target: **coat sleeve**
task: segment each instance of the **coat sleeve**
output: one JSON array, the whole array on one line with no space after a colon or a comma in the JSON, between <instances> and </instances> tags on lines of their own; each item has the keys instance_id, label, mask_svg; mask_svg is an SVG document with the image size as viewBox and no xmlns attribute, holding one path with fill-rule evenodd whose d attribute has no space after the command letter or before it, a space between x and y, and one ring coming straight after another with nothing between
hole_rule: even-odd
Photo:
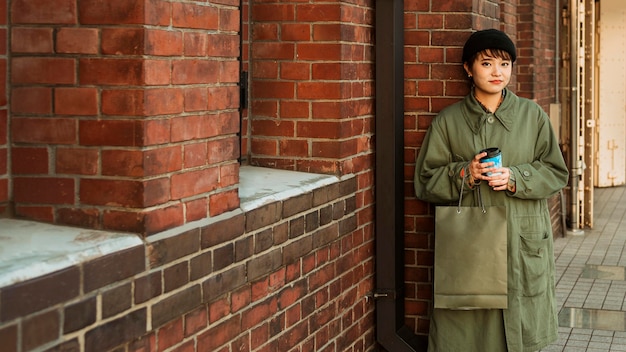
<instances>
[{"instance_id":1,"label":"coat sleeve","mask_svg":"<svg viewBox=\"0 0 626 352\"><path fill-rule=\"evenodd\" d=\"M462 180L460 172L469 162L454 154L452 150L446 130L441 118L437 117L430 126L427 132L418 155L414 172L414 187L417 198L428 202L437 203L447 203L458 201ZM465 189L469 190L467 186Z\"/></svg>"},{"instance_id":2,"label":"coat sleeve","mask_svg":"<svg viewBox=\"0 0 626 352\"><path fill-rule=\"evenodd\" d=\"M510 168L513 173L516 181L516 192L510 196L522 199L543 199L548 198L558 192L567 185L569 174L567 167L550 122L544 111L540 109L538 121L538 132L534 152L534 160L529 163L515 165Z\"/></svg>"}]
</instances>

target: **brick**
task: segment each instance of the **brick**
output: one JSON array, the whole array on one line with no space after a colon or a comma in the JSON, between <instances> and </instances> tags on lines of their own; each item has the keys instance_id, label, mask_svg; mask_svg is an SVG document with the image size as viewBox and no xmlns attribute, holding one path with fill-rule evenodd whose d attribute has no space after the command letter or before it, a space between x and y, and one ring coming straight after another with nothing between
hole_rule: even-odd
<instances>
[{"instance_id":1,"label":"brick","mask_svg":"<svg viewBox=\"0 0 626 352\"><path fill-rule=\"evenodd\" d=\"M59 338L59 334L60 318L58 310L54 310L48 312L36 315L25 319L22 324L22 347L25 351L33 349L44 344L55 340Z\"/></svg>"},{"instance_id":2,"label":"brick","mask_svg":"<svg viewBox=\"0 0 626 352\"><path fill-rule=\"evenodd\" d=\"M313 248L312 243L312 238L309 236L305 236L300 239L293 242L284 247L283 252L283 263L286 265L292 263L302 257L308 253L310 253Z\"/></svg>"},{"instance_id":3,"label":"brick","mask_svg":"<svg viewBox=\"0 0 626 352\"><path fill-rule=\"evenodd\" d=\"M320 224L319 213L318 211L313 211L305 215L305 232L311 232L319 227Z\"/></svg>"},{"instance_id":4,"label":"brick","mask_svg":"<svg viewBox=\"0 0 626 352\"><path fill-rule=\"evenodd\" d=\"M107 230L131 232L142 234L145 234L145 214L135 210L124 211L110 210L104 210L102 216L102 227Z\"/></svg>"},{"instance_id":5,"label":"brick","mask_svg":"<svg viewBox=\"0 0 626 352\"><path fill-rule=\"evenodd\" d=\"M310 24L306 23L285 23L281 24L281 28L282 40L299 42L304 41L311 41L311 28Z\"/></svg>"},{"instance_id":6,"label":"brick","mask_svg":"<svg viewBox=\"0 0 626 352\"><path fill-rule=\"evenodd\" d=\"M211 247L230 241L241 236L244 232L245 217L241 214L239 214L209 225L201 229L201 248L205 249Z\"/></svg>"},{"instance_id":7,"label":"brick","mask_svg":"<svg viewBox=\"0 0 626 352\"><path fill-rule=\"evenodd\" d=\"M184 101L184 111L203 111L207 109L208 99L208 92L206 88L202 87L203 88L190 88L184 89L183 93Z\"/></svg>"},{"instance_id":8,"label":"brick","mask_svg":"<svg viewBox=\"0 0 626 352\"><path fill-rule=\"evenodd\" d=\"M98 171L98 152L96 149L78 148L56 148L55 171L60 174L95 175Z\"/></svg>"},{"instance_id":9,"label":"brick","mask_svg":"<svg viewBox=\"0 0 626 352\"><path fill-rule=\"evenodd\" d=\"M17 325L8 325L0 327L0 341L2 341L2 345L6 352L18 352L18 330Z\"/></svg>"},{"instance_id":10,"label":"brick","mask_svg":"<svg viewBox=\"0 0 626 352\"><path fill-rule=\"evenodd\" d=\"M183 205L179 203L176 203L169 206L154 209L144 212L145 216L145 225L144 232L149 235L154 234L183 225L184 221ZM147 191L148 195L151 191Z\"/></svg>"},{"instance_id":11,"label":"brick","mask_svg":"<svg viewBox=\"0 0 626 352\"><path fill-rule=\"evenodd\" d=\"M246 280L245 265L239 265L212 276L202 283L203 302L210 302L218 298L224 294L235 290L245 284Z\"/></svg>"},{"instance_id":12,"label":"brick","mask_svg":"<svg viewBox=\"0 0 626 352\"><path fill-rule=\"evenodd\" d=\"M318 248L322 247L332 242L337 239L339 234L338 229L338 225L335 223L328 226L320 229L313 234L313 247Z\"/></svg>"},{"instance_id":13,"label":"brick","mask_svg":"<svg viewBox=\"0 0 626 352\"><path fill-rule=\"evenodd\" d=\"M219 270L224 268L234 263L234 245L231 243L225 245L214 250L214 270Z\"/></svg>"},{"instance_id":14,"label":"brick","mask_svg":"<svg viewBox=\"0 0 626 352\"><path fill-rule=\"evenodd\" d=\"M55 96L54 100L55 104L55 113L61 115L70 115L93 116L98 114L98 91L94 88L54 88Z\"/></svg>"},{"instance_id":15,"label":"brick","mask_svg":"<svg viewBox=\"0 0 626 352\"><path fill-rule=\"evenodd\" d=\"M47 174L49 169L48 164L48 148L25 148L13 147L11 154L11 169L14 174Z\"/></svg>"},{"instance_id":16,"label":"brick","mask_svg":"<svg viewBox=\"0 0 626 352\"><path fill-rule=\"evenodd\" d=\"M113 349L112 348L122 344L136 339L142 336L146 333L146 323L147 315L146 308L141 308L112 321L106 323L86 332L85 335L85 352L94 352Z\"/></svg>"},{"instance_id":17,"label":"brick","mask_svg":"<svg viewBox=\"0 0 626 352\"><path fill-rule=\"evenodd\" d=\"M189 31L183 33L183 51L185 56L206 56L208 48L207 49L208 38L206 33L202 32L193 32Z\"/></svg>"},{"instance_id":18,"label":"brick","mask_svg":"<svg viewBox=\"0 0 626 352\"><path fill-rule=\"evenodd\" d=\"M212 258L212 252L208 251L194 257L190 261L190 280L193 281L197 280L207 276L213 271Z\"/></svg>"},{"instance_id":19,"label":"brick","mask_svg":"<svg viewBox=\"0 0 626 352\"><path fill-rule=\"evenodd\" d=\"M304 234L305 232L305 224L304 217L300 217L295 219L294 219L289 222L289 238L296 238Z\"/></svg>"},{"instance_id":20,"label":"brick","mask_svg":"<svg viewBox=\"0 0 626 352\"><path fill-rule=\"evenodd\" d=\"M158 330L157 334L159 351L163 351L181 342L182 342L184 336L183 333L183 318L172 321Z\"/></svg>"},{"instance_id":21,"label":"brick","mask_svg":"<svg viewBox=\"0 0 626 352\"><path fill-rule=\"evenodd\" d=\"M12 118L11 127L13 142L52 144L73 144L77 142L76 136L77 122L71 119L21 118Z\"/></svg>"},{"instance_id":22,"label":"brick","mask_svg":"<svg viewBox=\"0 0 626 352\"><path fill-rule=\"evenodd\" d=\"M173 27L203 29L212 30L217 30L219 17L218 14L218 8L210 6L202 6L190 3L172 3L172 23Z\"/></svg>"},{"instance_id":23,"label":"brick","mask_svg":"<svg viewBox=\"0 0 626 352\"><path fill-rule=\"evenodd\" d=\"M17 24L21 23L28 24L77 24L77 15L76 2L71 0L57 0L53 1L41 0L16 0L11 2L11 23Z\"/></svg>"},{"instance_id":24,"label":"brick","mask_svg":"<svg viewBox=\"0 0 626 352\"><path fill-rule=\"evenodd\" d=\"M135 340L128 344L128 352L140 352L155 351L157 347L156 337L156 333L152 332L149 334L141 337ZM124 351L119 351L122 352Z\"/></svg>"},{"instance_id":25,"label":"brick","mask_svg":"<svg viewBox=\"0 0 626 352\"><path fill-rule=\"evenodd\" d=\"M185 168L190 168L198 166L202 166L207 165L207 143L192 143L183 146L183 161Z\"/></svg>"},{"instance_id":26,"label":"brick","mask_svg":"<svg viewBox=\"0 0 626 352\"><path fill-rule=\"evenodd\" d=\"M236 32L240 30L241 25L241 21L240 8L236 7L240 5L232 0L230 4L231 8L220 8L219 15L219 30L225 31Z\"/></svg>"},{"instance_id":27,"label":"brick","mask_svg":"<svg viewBox=\"0 0 626 352\"><path fill-rule=\"evenodd\" d=\"M144 16L145 2L142 0L113 0L104 2L99 0L81 0L78 5L78 12L81 20L81 24L109 24L113 25L128 24L144 24Z\"/></svg>"},{"instance_id":28,"label":"brick","mask_svg":"<svg viewBox=\"0 0 626 352\"><path fill-rule=\"evenodd\" d=\"M145 112L144 108L145 104L145 91L136 89L120 89L108 90L102 90L101 97L101 106L102 114L113 116L117 115L138 116L142 116Z\"/></svg>"},{"instance_id":29,"label":"brick","mask_svg":"<svg viewBox=\"0 0 626 352\"><path fill-rule=\"evenodd\" d=\"M164 284L164 292L166 293L172 291L185 285L189 282L189 263L185 261L163 270Z\"/></svg>"},{"instance_id":30,"label":"brick","mask_svg":"<svg viewBox=\"0 0 626 352\"><path fill-rule=\"evenodd\" d=\"M235 242L235 251L234 262L240 262L244 261L253 256L254 252L254 236L247 236L240 239Z\"/></svg>"},{"instance_id":31,"label":"brick","mask_svg":"<svg viewBox=\"0 0 626 352\"><path fill-rule=\"evenodd\" d=\"M252 58L258 60L293 60L296 56L296 49L295 44L286 42L256 42L252 44L253 50L252 54Z\"/></svg>"},{"instance_id":32,"label":"brick","mask_svg":"<svg viewBox=\"0 0 626 352\"><path fill-rule=\"evenodd\" d=\"M199 351L217 351L217 348L225 344L233 339L241 333L241 316L235 316L211 328L197 337L197 345Z\"/></svg>"},{"instance_id":33,"label":"brick","mask_svg":"<svg viewBox=\"0 0 626 352\"><path fill-rule=\"evenodd\" d=\"M255 326L274 315L277 310L277 306L275 298L271 298L261 302L247 310L242 313L241 329L245 331Z\"/></svg>"},{"instance_id":34,"label":"brick","mask_svg":"<svg viewBox=\"0 0 626 352\"><path fill-rule=\"evenodd\" d=\"M148 255L151 268L155 268L172 262L189 255L195 253L199 250L199 229L193 229L177 235L156 241L151 241L150 246L148 246Z\"/></svg>"},{"instance_id":35,"label":"brick","mask_svg":"<svg viewBox=\"0 0 626 352\"><path fill-rule=\"evenodd\" d=\"M262 252L272 247L273 243L273 229L267 229L262 231L255 234L254 237L254 253L257 254Z\"/></svg>"},{"instance_id":36,"label":"brick","mask_svg":"<svg viewBox=\"0 0 626 352\"><path fill-rule=\"evenodd\" d=\"M221 66L219 61L189 59L185 60L174 61L172 64L172 84L205 84L209 82L216 82L220 81L220 74Z\"/></svg>"},{"instance_id":37,"label":"brick","mask_svg":"<svg viewBox=\"0 0 626 352\"><path fill-rule=\"evenodd\" d=\"M142 182L135 181L100 179L81 179L79 189L79 195L82 203L92 205L115 205L134 208L143 207L144 186Z\"/></svg>"},{"instance_id":38,"label":"brick","mask_svg":"<svg viewBox=\"0 0 626 352\"><path fill-rule=\"evenodd\" d=\"M310 109L308 102L298 102L282 101L280 108L280 116L284 118L308 118ZM316 104L312 104L314 110L315 105ZM336 110L336 106L332 108ZM332 105L337 105L333 103Z\"/></svg>"},{"instance_id":39,"label":"brick","mask_svg":"<svg viewBox=\"0 0 626 352\"><path fill-rule=\"evenodd\" d=\"M79 59L79 75L81 84L86 85L130 86L141 85L144 79L143 70L143 61L140 59L118 58L89 58L89 59Z\"/></svg>"},{"instance_id":40,"label":"brick","mask_svg":"<svg viewBox=\"0 0 626 352\"><path fill-rule=\"evenodd\" d=\"M218 184L219 169L214 167L195 171L191 171L181 174L175 174L171 176L172 192L171 190L172 199L180 199L188 197L195 196L215 190Z\"/></svg>"},{"instance_id":41,"label":"brick","mask_svg":"<svg viewBox=\"0 0 626 352\"><path fill-rule=\"evenodd\" d=\"M240 102L239 87L235 86L226 86L222 87L209 87L208 90L208 97L207 95L208 102L206 106L207 110L217 110L234 109L239 107Z\"/></svg>"},{"instance_id":42,"label":"brick","mask_svg":"<svg viewBox=\"0 0 626 352\"><path fill-rule=\"evenodd\" d=\"M102 293L102 315L103 319L113 316L126 310L130 309L132 304L132 300L131 283L129 282L117 287L108 290Z\"/></svg>"},{"instance_id":43,"label":"brick","mask_svg":"<svg viewBox=\"0 0 626 352\"><path fill-rule=\"evenodd\" d=\"M79 134L80 144L84 146L140 146L142 138L139 122L128 120L88 120L79 122Z\"/></svg>"},{"instance_id":44,"label":"brick","mask_svg":"<svg viewBox=\"0 0 626 352\"><path fill-rule=\"evenodd\" d=\"M284 156L307 157L311 155L311 153L309 150L309 141L305 140L281 139L279 143L279 155ZM312 149L316 148L315 147L315 143L313 143ZM313 154L314 157L317 156Z\"/></svg>"},{"instance_id":45,"label":"brick","mask_svg":"<svg viewBox=\"0 0 626 352\"><path fill-rule=\"evenodd\" d=\"M171 122L171 142L188 141L208 137L202 133L205 122L205 116L189 115L191 116L174 117ZM217 129L213 132L217 135Z\"/></svg>"},{"instance_id":46,"label":"brick","mask_svg":"<svg viewBox=\"0 0 626 352\"><path fill-rule=\"evenodd\" d=\"M134 284L134 303L139 304L147 301L162 294L162 287L161 272L157 271L141 277L135 279Z\"/></svg>"},{"instance_id":47,"label":"brick","mask_svg":"<svg viewBox=\"0 0 626 352\"><path fill-rule=\"evenodd\" d=\"M98 29L92 28L76 28L64 27L58 29L56 33L56 51L60 53L91 54L97 54L99 50L98 39L99 33Z\"/></svg>"},{"instance_id":48,"label":"brick","mask_svg":"<svg viewBox=\"0 0 626 352\"><path fill-rule=\"evenodd\" d=\"M92 296L64 308L63 333L65 334L82 329L92 324L96 321L97 314L96 297Z\"/></svg>"},{"instance_id":49,"label":"brick","mask_svg":"<svg viewBox=\"0 0 626 352\"><path fill-rule=\"evenodd\" d=\"M251 292L250 287L246 286L238 290L231 293L231 303L230 312L233 313L237 312L243 309L248 306L251 302Z\"/></svg>"},{"instance_id":50,"label":"brick","mask_svg":"<svg viewBox=\"0 0 626 352\"><path fill-rule=\"evenodd\" d=\"M271 22L277 21L286 22L291 22L295 21L296 8L294 4L274 3L264 3L262 4L255 4L254 8L251 12L253 21L258 22L268 21Z\"/></svg>"},{"instance_id":51,"label":"brick","mask_svg":"<svg viewBox=\"0 0 626 352\"><path fill-rule=\"evenodd\" d=\"M147 121L143 121L143 131L144 145L149 146L159 144L167 144L170 140L170 128L171 122L169 118L162 118L160 119L152 119Z\"/></svg>"},{"instance_id":52,"label":"brick","mask_svg":"<svg viewBox=\"0 0 626 352\"><path fill-rule=\"evenodd\" d=\"M69 178L52 178L30 177L15 177L13 180L14 200L19 203L36 203L59 204L73 204L75 200L74 192L75 188L74 180Z\"/></svg>"},{"instance_id":53,"label":"brick","mask_svg":"<svg viewBox=\"0 0 626 352\"><path fill-rule=\"evenodd\" d=\"M206 218L208 211L206 198L202 198L198 199L184 202L185 214L186 222L190 222Z\"/></svg>"},{"instance_id":54,"label":"brick","mask_svg":"<svg viewBox=\"0 0 626 352\"><path fill-rule=\"evenodd\" d=\"M77 78L75 73L76 67L76 63L75 59L65 58L25 57L16 57L12 59L11 82L17 84L75 84Z\"/></svg>"},{"instance_id":55,"label":"brick","mask_svg":"<svg viewBox=\"0 0 626 352\"><path fill-rule=\"evenodd\" d=\"M153 328L157 328L174 319L197 308L202 302L202 294L200 285L194 285L165 298L152 306L152 324Z\"/></svg>"},{"instance_id":56,"label":"brick","mask_svg":"<svg viewBox=\"0 0 626 352\"><path fill-rule=\"evenodd\" d=\"M338 139L340 136L340 127L337 123L324 121L313 121L309 122L302 122L298 123L297 130L297 137L314 138L319 138Z\"/></svg>"},{"instance_id":57,"label":"brick","mask_svg":"<svg viewBox=\"0 0 626 352\"><path fill-rule=\"evenodd\" d=\"M230 311L230 305L229 300L227 296L223 296L221 299L213 301L209 305L209 323L211 324L229 315Z\"/></svg>"},{"instance_id":58,"label":"brick","mask_svg":"<svg viewBox=\"0 0 626 352\"><path fill-rule=\"evenodd\" d=\"M273 229L273 240L275 245L278 245L283 243L287 241L289 237L290 233L290 224L286 222L276 225Z\"/></svg>"},{"instance_id":59,"label":"brick","mask_svg":"<svg viewBox=\"0 0 626 352\"><path fill-rule=\"evenodd\" d=\"M225 161L229 161L236 160L239 155L239 139L236 137L228 137L225 138L214 140L207 142L207 151L208 149L207 162L210 164L215 164L220 163Z\"/></svg>"},{"instance_id":60,"label":"brick","mask_svg":"<svg viewBox=\"0 0 626 352\"><path fill-rule=\"evenodd\" d=\"M53 49L53 33L51 28L29 28L17 27L12 29L11 34L11 51L19 53L52 53Z\"/></svg>"},{"instance_id":61,"label":"brick","mask_svg":"<svg viewBox=\"0 0 626 352\"><path fill-rule=\"evenodd\" d=\"M71 352L80 351L80 344L77 338L74 338L74 339L61 343L58 345L46 350L46 352Z\"/></svg>"},{"instance_id":62,"label":"brick","mask_svg":"<svg viewBox=\"0 0 626 352\"><path fill-rule=\"evenodd\" d=\"M146 30L145 55L166 56L181 56L183 53L183 35L181 31L161 30Z\"/></svg>"},{"instance_id":63,"label":"brick","mask_svg":"<svg viewBox=\"0 0 626 352\"><path fill-rule=\"evenodd\" d=\"M171 74L171 63L167 60L148 60L148 59L144 61L144 81L146 85L168 85L171 81L170 72Z\"/></svg>"},{"instance_id":64,"label":"brick","mask_svg":"<svg viewBox=\"0 0 626 352\"><path fill-rule=\"evenodd\" d=\"M53 208L50 206L24 206L19 204L15 206L15 215L37 221L52 223L54 220L53 216L54 212Z\"/></svg>"},{"instance_id":65,"label":"brick","mask_svg":"<svg viewBox=\"0 0 626 352\"><path fill-rule=\"evenodd\" d=\"M282 202L273 202L275 203L268 204L256 209L250 211L246 213L246 231L252 231L277 222L279 221L282 213Z\"/></svg>"},{"instance_id":66,"label":"brick","mask_svg":"<svg viewBox=\"0 0 626 352\"><path fill-rule=\"evenodd\" d=\"M121 281L139 273L145 271L145 261L144 246L141 245L101 257L90 261L83 264L84 283L83 281L84 291L87 293L112 283Z\"/></svg>"},{"instance_id":67,"label":"brick","mask_svg":"<svg viewBox=\"0 0 626 352\"><path fill-rule=\"evenodd\" d=\"M279 339L279 349L277 350L285 351L289 350L300 342L304 340L308 335L308 322L304 321L283 332L286 334L284 339Z\"/></svg>"},{"instance_id":68,"label":"brick","mask_svg":"<svg viewBox=\"0 0 626 352\"><path fill-rule=\"evenodd\" d=\"M172 114L178 114L184 112L184 97L182 89L157 88L153 89L145 90L143 111L144 115L149 116Z\"/></svg>"},{"instance_id":69,"label":"brick","mask_svg":"<svg viewBox=\"0 0 626 352\"><path fill-rule=\"evenodd\" d=\"M144 3L145 8L144 11L144 18L145 24L151 25L168 26L170 25L171 15L171 10L170 3L163 1L149 1Z\"/></svg>"},{"instance_id":70,"label":"brick","mask_svg":"<svg viewBox=\"0 0 626 352\"><path fill-rule=\"evenodd\" d=\"M79 294L80 274L77 267L72 267L26 281L7 287L0 289L0 306L3 308L0 311L0 322L6 322L29 314L74 298Z\"/></svg>"},{"instance_id":71,"label":"brick","mask_svg":"<svg viewBox=\"0 0 626 352\"><path fill-rule=\"evenodd\" d=\"M135 177L144 176L144 152L139 150L125 150L117 149L115 150L103 150L101 153L102 174L109 176L133 176Z\"/></svg>"},{"instance_id":72,"label":"brick","mask_svg":"<svg viewBox=\"0 0 626 352\"><path fill-rule=\"evenodd\" d=\"M142 28L122 27L120 28L105 28L101 30L101 44L102 54L109 55L140 55L144 54L144 46L145 30Z\"/></svg>"},{"instance_id":73,"label":"brick","mask_svg":"<svg viewBox=\"0 0 626 352\"><path fill-rule=\"evenodd\" d=\"M227 34L210 34L207 36L208 42L207 51L207 55L213 57L237 57L239 54L239 38L237 35Z\"/></svg>"},{"instance_id":74,"label":"brick","mask_svg":"<svg viewBox=\"0 0 626 352\"><path fill-rule=\"evenodd\" d=\"M279 248L273 250L268 253L264 254L249 260L247 264L248 268L248 279L252 281L257 279L272 272L282 266L283 260L282 250Z\"/></svg>"},{"instance_id":75,"label":"brick","mask_svg":"<svg viewBox=\"0 0 626 352\"><path fill-rule=\"evenodd\" d=\"M206 306L203 305L199 308L189 313L184 316L184 336L187 337L192 336L207 327L208 323L208 315Z\"/></svg>"}]
</instances>

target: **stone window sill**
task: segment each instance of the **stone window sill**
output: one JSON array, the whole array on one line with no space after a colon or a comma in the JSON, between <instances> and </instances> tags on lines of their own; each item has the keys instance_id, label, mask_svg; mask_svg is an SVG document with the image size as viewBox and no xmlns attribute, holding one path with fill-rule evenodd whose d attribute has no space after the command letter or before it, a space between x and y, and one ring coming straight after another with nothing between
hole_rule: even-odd
<instances>
[{"instance_id":1,"label":"stone window sill","mask_svg":"<svg viewBox=\"0 0 626 352\"><path fill-rule=\"evenodd\" d=\"M45 275L93 259L140 245L145 241L137 234L94 230L56 225L25 220L11 219L0 219L0 287L5 287ZM241 166L240 171L240 182L239 186L240 204L240 211L246 212L272 202L287 199L339 181L339 177L333 176L247 166ZM149 241L178 234L190 228L210 224L214 219L210 218L187 224L177 229L172 229L148 238Z\"/></svg>"}]
</instances>

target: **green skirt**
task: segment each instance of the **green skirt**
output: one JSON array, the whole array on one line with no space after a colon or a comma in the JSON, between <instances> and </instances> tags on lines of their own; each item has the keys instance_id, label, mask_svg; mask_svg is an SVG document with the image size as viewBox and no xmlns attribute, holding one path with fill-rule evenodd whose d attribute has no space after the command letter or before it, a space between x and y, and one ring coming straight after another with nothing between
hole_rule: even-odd
<instances>
[{"instance_id":1,"label":"green skirt","mask_svg":"<svg viewBox=\"0 0 626 352\"><path fill-rule=\"evenodd\" d=\"M428 352L506 352L507 348L503 314L502 310L497 309L475 310L458 310L434 309L430 323Z\"/></svg>"}]
</instances>

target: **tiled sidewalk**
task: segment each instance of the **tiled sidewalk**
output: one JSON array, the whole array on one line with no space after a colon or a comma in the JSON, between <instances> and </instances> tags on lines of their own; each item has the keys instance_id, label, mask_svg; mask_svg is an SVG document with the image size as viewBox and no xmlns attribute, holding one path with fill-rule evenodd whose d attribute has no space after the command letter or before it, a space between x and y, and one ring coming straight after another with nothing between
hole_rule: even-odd
<instances>
[{"instance_id":1,"label":"tiled sidewalk","mask_svg":"<svg viewBox=\"0 0 626 352\"><path fill-rule=\"evenodd\" d=\"M595 188L594 193L594 229L585 229L584 234L569 236L555 240L556 271L560 334L558 341L541 352L593 352L626 351L626 252L626 186L609 188Z\"/></svg>"}]
</instances>

